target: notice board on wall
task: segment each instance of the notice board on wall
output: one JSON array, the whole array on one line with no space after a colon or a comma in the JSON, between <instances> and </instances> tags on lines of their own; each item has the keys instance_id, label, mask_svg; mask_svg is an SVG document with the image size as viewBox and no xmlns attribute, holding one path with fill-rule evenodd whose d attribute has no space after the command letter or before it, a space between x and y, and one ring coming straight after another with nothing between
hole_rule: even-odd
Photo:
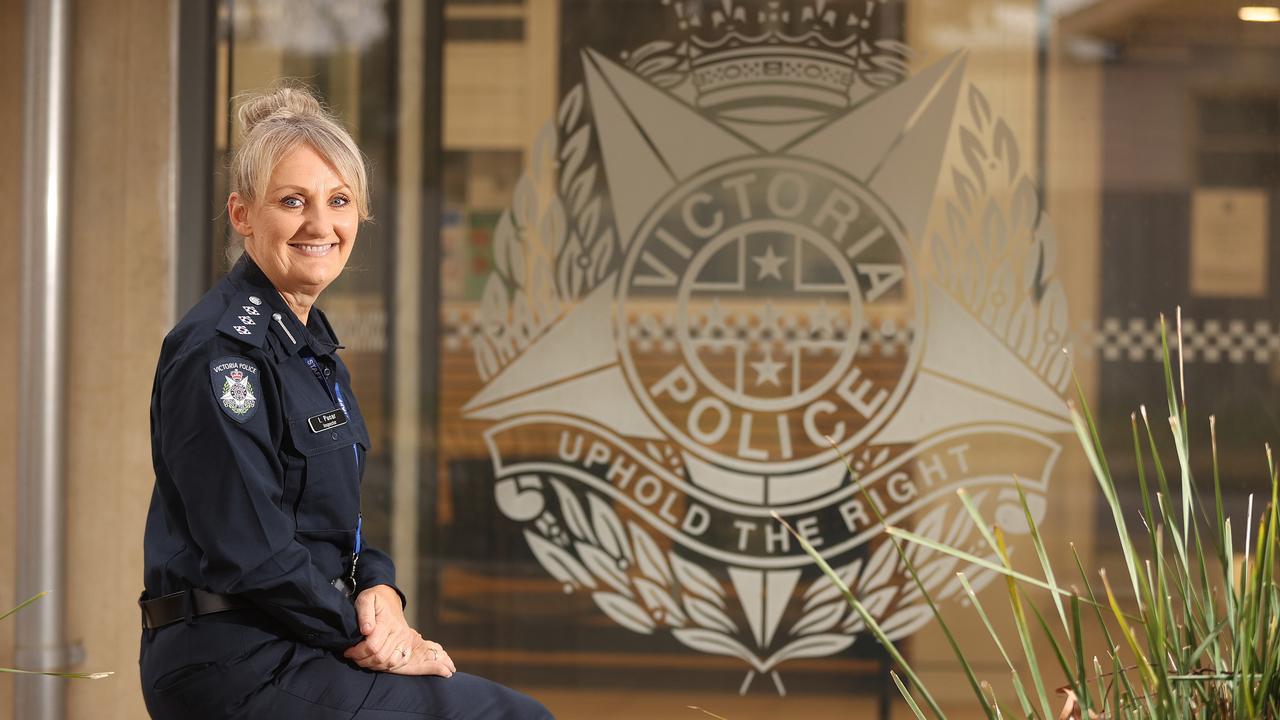
<instances>
[{"instance_id":1,"label":"notice board on wall","mask_svg":"<svg viewBox=\"0 0 1280 720\"><path fill-rule=\"evenodd\" d=\"M1191 289L1194 295L1212 297L1258 298L1267 295L1268 271L1269 198L1265 190L1254 188L1200 188L1193 193L1191 227Z\"/></svg>"}]
</instances>

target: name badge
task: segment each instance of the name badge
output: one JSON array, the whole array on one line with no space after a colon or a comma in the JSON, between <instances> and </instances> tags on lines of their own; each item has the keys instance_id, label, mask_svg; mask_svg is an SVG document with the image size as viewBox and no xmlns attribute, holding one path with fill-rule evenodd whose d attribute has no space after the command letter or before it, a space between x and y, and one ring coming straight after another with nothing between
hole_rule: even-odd
<instances>
[{"instance_id":1,"label":"name badge","mask_svg":"<svg viewBox=\"0 0 1280 720\"><path fill-rule=\"evenodd\" d=\"M340 408L337 408L308 418L308 423L313 433L320 433L347 424L347 418L345 412Z\"/></svg>"}]
</instances>

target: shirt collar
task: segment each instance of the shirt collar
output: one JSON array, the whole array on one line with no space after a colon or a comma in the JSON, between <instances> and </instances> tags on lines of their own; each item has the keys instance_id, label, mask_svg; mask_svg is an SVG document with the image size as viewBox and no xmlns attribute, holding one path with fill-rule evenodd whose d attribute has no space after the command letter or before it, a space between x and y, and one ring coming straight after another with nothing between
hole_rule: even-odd
<instances>
[{"instance_id":1,"label":"shirt collar","mask_svg":"<svg viewBox=\"0 0 1280 720\"><path fill-rule=\"evenodd\" d=\"M303 347L308 347L314 355L327 355L342 347L324 313L314 305L310 311L307 325L303 326L281 295L264 273L246 252L239 259L227 275L235 286L260 298L271 309L271 331L288 354L294 354Z\"/></svg>"}]
</instances>

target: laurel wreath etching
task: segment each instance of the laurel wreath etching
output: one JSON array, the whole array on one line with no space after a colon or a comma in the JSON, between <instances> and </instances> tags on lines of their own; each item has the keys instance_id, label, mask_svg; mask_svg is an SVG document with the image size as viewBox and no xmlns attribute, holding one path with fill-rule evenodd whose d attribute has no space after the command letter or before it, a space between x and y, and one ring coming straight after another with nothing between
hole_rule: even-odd
<instances>
[{"instance_id":1,"label":"laurel wreath etching","mask_svg":"<svg viewBox=\"0 0 1280 720\"><path fill-rule=\"evenodd\" d=\"M494 268L482 292L479 314L480 333L473 343L477 368L482 380L487 381L512 361L582 296L591 291L615 269L618 243L602 185L605 180L598 163L592 160L593 130L585 105L585 87L578 83L563 98L555 119L538 134L530 166L517 183L511 208L502 214L494 232ZM538 193L538 179L550 170L560 178L553 192Z\"/></svg>"},{"instance_id":2,"label":"laurel wreath etching","mask_svg":"<svg viewBox=\"0 0 1280 720\"><path fill-rule=\"evenodd\" d=\"M1063 392L1070 378L1070 360L1062 351L1067 342L1067 300L1060 276L1056 275L1055 243L1036 188L1022 166L1022 159L1012 130L1004 120L994 117L988 100L976 86L968 85L966 95L967 117L956 125L963 162L956 164L942 182L950 187L943 221L926 232L930 243L925 266L946 290L1054 388Z\"/></svg>"},{"instance_id":3,"label":"laurel wreath etching","mask_svg":"<svg viewBox=\"0 0 1280 720\"><path fill-rule=\"evenodd\" d=\"M739 658L763 675L789 659L829 656L850 647L864 628L860 616L852 610L835 584L820 574L788 611L793 620L784 629L782 646L770 652L752 639L742 616L728 603L727 582L674 550L664 550L645 528L633 520L624 520L607 500L589 490L579 494L558 477L522 476L521 485L526 492L535 489L544 494L544 512L522 533L539 563L569 591L587 591L600 610L621 626L644 635L666 628L679 643L702 652ZM916 544L904 549L920 579L920 585L906 575L894 544L884 541L868 549L868 553L836 568L844 583L855 592L893 640L911 634L932 617L920 587L938 602L953 597L960 591L957 559ZM953 548L970 544L974 527L953 502L942 502L924 514L914 532ZM981 570L970 574L970 584L976 589L985 586L995 575ZM973 502L980 507L989 500L992 491L974 493ZM995 563L998 559L974 545L973 552ZM998 503L1011 504L1010 497L997 497Z\"/></svg>"}]
</instances>

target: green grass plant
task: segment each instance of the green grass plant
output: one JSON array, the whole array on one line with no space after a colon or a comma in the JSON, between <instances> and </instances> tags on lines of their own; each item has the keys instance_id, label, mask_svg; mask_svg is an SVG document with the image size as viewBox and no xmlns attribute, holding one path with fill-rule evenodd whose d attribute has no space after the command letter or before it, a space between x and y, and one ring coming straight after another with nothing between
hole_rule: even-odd
<instances>
[{"instance_id":1,"label":"green grass plant","mask_svg":"<svg viewBox=\"0 0 1280 720\"><path fill-rule=\"evenodd\" d=\"M112 672L75 673L46 671L37 671L0 667L0 673L23 675L40 675L73 679L101 679L115 674ZM6 619L38 601L49 593L42 592L29 598L8 611L0 615L0 622Z\"/></svg>"},{"instance_id":2,"label":"green grass plant","mask_svg":"<svg viewBox=\"0 0 1280 720\"><path fill-rule=\"evenodd\" d=\"M963 572L957 575L1007 671L1009 687L978 678L971 649L962 648L930 597L929 604L975 696L976 704L989 718L1195 720L1238 718L1280 720L1280 596L1276 573L1280 558L1277 511L1280 488L1270 447L1265 448L1269 496L1255 522L1251 494L1243 548L1235 549L1232 519L1225 514L1219 469L1215 418L1209 417L1212 489L1203 491L1191 470L1190 422L1186 404L1179 311L1178 317L1176 378L1165 319L1160 320L1168 424L1178 467L1165 469L1155 431L1145 408L1129 418L1141 507L1124 506L1104 452L1102 438L1079 382L1069 410L1075 432L1110 513L1123 561L1123 574L1110 577L1104 568L1090 574L1071 544L1074 566L1068 576L1056 571L1020 483L1015 481L1039 567L1039 575L1014 569L1003 529L986 521L962 489L958 497L998 563L887 524L886 541L893 542L908 573L920 583L904 544L918 544L1002 575L1016 636L1002 638L991 619L995 610L982 603ZM897 666L892 678L916 718L947 718L938 701L860 601L803 536L791 533L838 588ZM1047 619L1038 602L1046 593L1053 603ZM1039 665L1044 654L1053 658L1050 668ZM1126 597L1117 592L1117 582L1125 585Z\"/></svg>"}]
</instances>

